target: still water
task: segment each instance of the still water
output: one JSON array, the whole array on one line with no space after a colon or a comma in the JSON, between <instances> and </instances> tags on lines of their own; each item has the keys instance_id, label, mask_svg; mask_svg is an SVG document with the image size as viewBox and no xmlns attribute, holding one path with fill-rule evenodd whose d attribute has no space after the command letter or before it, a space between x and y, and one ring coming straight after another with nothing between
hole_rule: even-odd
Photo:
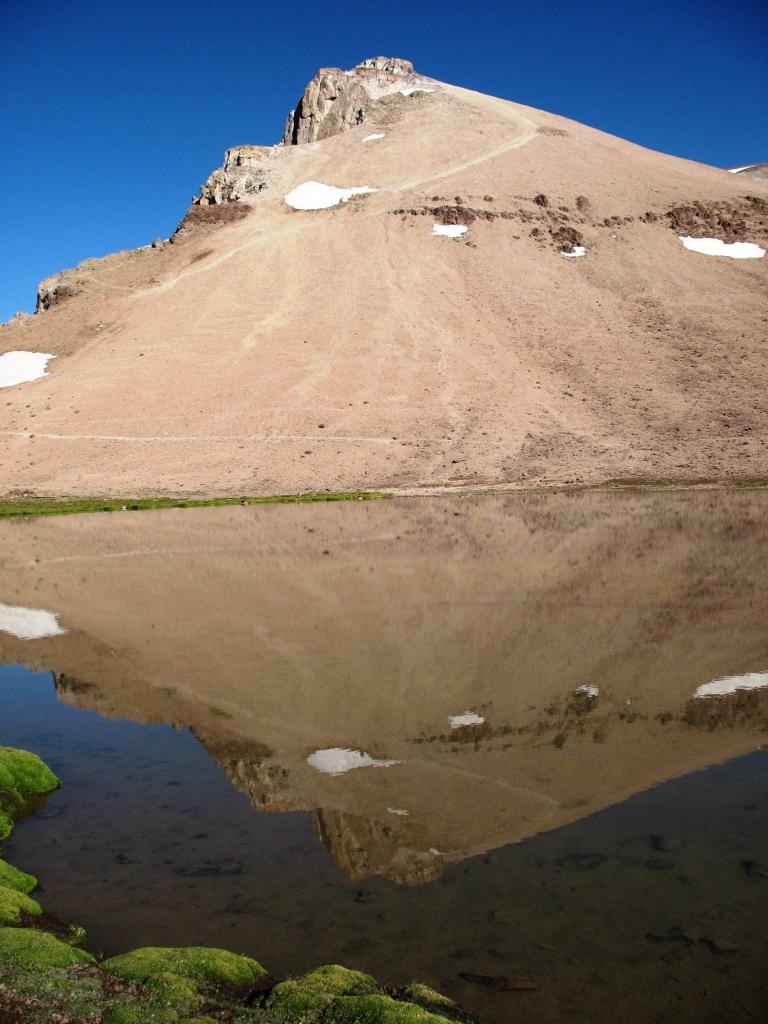
<instances>
[{"instance_id":1,"label":"still water","mask_svg":"<svg viewBox=\"0 0 768 1024\"><path fill-rule=\"evenodd\" d=\"M33 749L58 772L64 785L39 814L16 828L7 858L40 876L45 910L86 926L93 948L109 954L145 944L215 944L254 955L278 976L336 960L398 985L416 977L445 991L487 1021L510 1021L765 1021L768 1015L768 634L768 495L760 492L515 496L138 513L0 522L0 743ZM527 991L498 991L487 978L536 981Z\"/></svg>"}]
</instances>

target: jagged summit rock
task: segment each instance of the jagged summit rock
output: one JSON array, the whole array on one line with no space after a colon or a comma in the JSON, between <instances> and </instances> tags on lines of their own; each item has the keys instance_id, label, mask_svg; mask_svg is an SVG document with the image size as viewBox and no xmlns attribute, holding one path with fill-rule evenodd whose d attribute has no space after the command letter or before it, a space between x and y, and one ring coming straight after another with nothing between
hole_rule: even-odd
<instances>
[{"instance_id":1,"label":"jagged summit rock","mask_svg":"<svg viewBox=\"0 0 768 1024\"><path fill-rule=\"evenodd\" d=\"M370 105L385 96L418 83L421 79L416 74L410 61L382 56L366 59L348 72L338 68L321 68L307 86L294 111L289 114L283 136L284 145L294 145L321 140L365 122Z\"/></svg>"}]
</instances>

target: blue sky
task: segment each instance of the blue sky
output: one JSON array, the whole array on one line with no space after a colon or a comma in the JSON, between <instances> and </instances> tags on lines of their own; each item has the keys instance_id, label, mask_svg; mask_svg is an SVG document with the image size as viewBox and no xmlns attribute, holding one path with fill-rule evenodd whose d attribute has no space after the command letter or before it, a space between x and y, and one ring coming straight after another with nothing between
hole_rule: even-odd
<instances>
[{"instance_id":1,"label":"blue sky","mask_svg":"<svg viewBox=\"0 0 768 1024\"><path fill-rule=\"evenodd\" d=\"M32 310L38 280L85 258L140 245L173 231L198 187L232 144L276 142L286 114L318 66L350 67L365 57L381 54L410 58L427 75L568 116L656 149L721 166L768 160L768 5L762 0L650 0L632 4L586 0L576 3L431 0L361 0L357 3L231 0L222 5L194 0L100 0L0 0L0 135L5 189L1 227L0 322L19 309Z\"/></svg>"}]
</instances>

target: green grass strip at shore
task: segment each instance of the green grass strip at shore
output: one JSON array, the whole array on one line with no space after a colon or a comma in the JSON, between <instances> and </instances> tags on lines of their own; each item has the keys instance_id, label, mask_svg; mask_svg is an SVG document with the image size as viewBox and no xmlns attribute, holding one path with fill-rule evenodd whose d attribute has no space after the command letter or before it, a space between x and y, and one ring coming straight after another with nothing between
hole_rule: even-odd
<instances>
[{"instance_id":1,"label":"green grass strip at shore","mask_svg":"<svg viewBox=\"0 0 768 1024\"><path fill-rule=\"evenodd\" d=\"M305 503L378 500L392 497L388 492L353 491L349 492L325 492L285 495L248 496L229 498L203 499L160 498L137 499L87 498L64 497L60 498L36 497L9 499L0 499L0 518L43 516L122 511L239 506L273 504L296 504Z\"/></svg>"}]
</instances>

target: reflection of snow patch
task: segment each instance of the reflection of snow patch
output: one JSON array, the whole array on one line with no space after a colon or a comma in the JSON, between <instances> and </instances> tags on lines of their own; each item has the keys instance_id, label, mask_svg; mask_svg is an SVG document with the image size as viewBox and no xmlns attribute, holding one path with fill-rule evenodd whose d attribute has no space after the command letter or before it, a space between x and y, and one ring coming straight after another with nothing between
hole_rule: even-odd
<instances>
[{"instance_id":1,"label":"reflection of snow patch","mask_svg":"<svg viewBox=\"0 0 768 1024\"><path fill-rule=\"evenodd\" d=\"M419 87L407 87L400 90L401 94L405 96L409 96L416 93L433 93L435 90L431 88Z\"/></svg>"},{"instance_id":2,"label":"reflection of snow patch","mask_svg":"<svg viewBox=\"0 0 768 1024\"><path fill-rule=\"evenodd\" d=\"M456 238L464 234L467 230L467 226L463 225L451 225L433 224L432 235Z\"/></svg>"},{"instance_id":3,"label":"reflection of snow patch","mask_svg":"<svg viewBox=\"0 0 768 1024\"><path fill-rule=\"evenodd\" d=\"M570 252L561 252L562 255L568 258L582 257L586 255L586 247L579 245L575 245Z\"/></svg>"},{"instance_id":4,"label":"reflection of snow patch","mask_svg":"<svg viewBox=\"0 0 768 1024\"><path fill-rule=\"evenodd\" d=\"M721 240L713 238L694 238L686 236L678 236L686 249L706 255L728 257L736 259L762 258L765 254L765 249L754 243L742 242L726 243Z\"/></svg>"},{"instance_id":5,"label":"reflection of snow patch","mask_svg":"<svg viewBox=\"0 0 768 1024\"><path fill-rule=\"evenodd\" d=\"M341 202L345 203L355 195L373 192L377 190L368 186L341 188L313 181L309 181L298 186L285 196L284 202L293 208L299 210L311 210L326 209L337 205Z\"/></svg>"},{"instance_id":6,"label":"reflection of snow patch","mask_svg":"<svg viewBox=\"0 0 768 1024\"><path fill-rule=\"evenodd\" d=\"M55 357L54 355L27 351L9 351L0 356L0 388L12 386L21 383L32 381L47 375L46 370L47 362Z\"/></svg>"},{"instance_id":7,"label":"reflection of snow patch","mask_svg":"<svg viewBox=\"0 0 768 1024\"><path fill-rule=\"evenodd\" d=\"M396 765L401 762L394 760L378 760L371 757L365 752L343 748L327 748L316 751L307 757L307 763L312 767L321 772L332 775L342 774L355 769L366 767L386 767Z\"/></svg>"},{"instance_id":8,"label":"reflection of snow patch","mask_svg":"<svg viewBox=\"0 0 768 1024\"><path fill-rule=\"evenodd\" d=\"M591 698L599 696L600 689L597 685L591 684L584 684L579 686L578 686L574 692L578 694L583 694Z\"/></svg>"},{"instance_id":9,"label":"reflection of snow patch","mask_svg":"<svg viewBox=\"0 0 768 1024\"><path fill-rule=\"evenodd\" d=\"M409 816L409 811L405 809L390 807L387 808L388 813L395 815L402 816Z\"/></svg>"},{"instance_id":10,"label":"reflection of snow patch","mask_svg":"<svg viewBox=\"0 0 768 1024\"><path fill-rule=\"evenodd\" d=\"M373 133L363 138L362 142L367 142L379 140L385 137L385 133Z\"/></svg>"},{"instance_id":11,"label":"reflection of snow patch","mask_svg":"<svg viewBox=\"0 0 768 1024\"><path fill-rule=\"evenodd\" d=\"M58 615L45 610L0 604L0 632L4 632L21 639L39 639L44 637L62 635L67 631L58 625Z\"/></svg>"},{"instance_id":12,"label":"reflection of snow patch","mask_svg":"<svg viewBox=\"0 0 768 1024\"><path fill-rule=\"evenodd\" d=\"M449 720L451 728L455 729L471 725L481 725L485 721L484 717L470 711L459 715L449 716Z\"/></svg>"},{"instance_id":13,"label":"reflection of snow patch","mask_svg":"<svg viewBox=\"0 0 768 1024\"><path fill-rule=\"evenodd\" d=\"M694 698L705 698L729 695L739 690L748 690L768 687L768 672L761 673L749 673L744 675L725 677L700 685L695 692Z\"/></svg>"}]
</instances>

